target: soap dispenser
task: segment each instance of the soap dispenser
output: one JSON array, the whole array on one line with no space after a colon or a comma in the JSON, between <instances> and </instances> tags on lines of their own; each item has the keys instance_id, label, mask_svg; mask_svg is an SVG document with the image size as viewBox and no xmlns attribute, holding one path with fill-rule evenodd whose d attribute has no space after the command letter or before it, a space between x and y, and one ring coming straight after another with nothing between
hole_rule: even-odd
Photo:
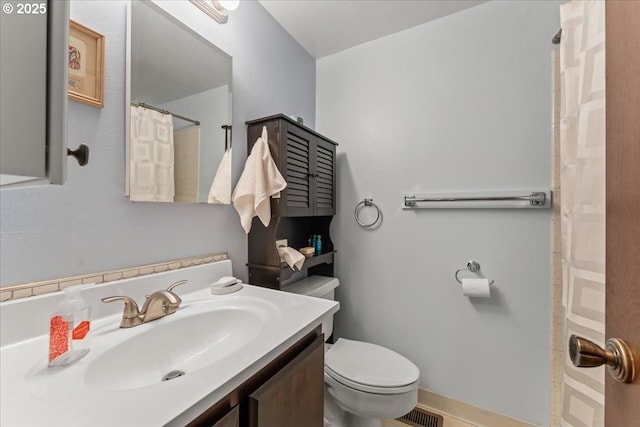
<instances>
[{"instance_id":1,"label":"soap dispenser","mask_svg":"<svg viewBox=\"0 0 640 427\"><path fill-rule=\"evenodd\" d=\"M90 308L81 297L80 292L82 285L66 287L63 291L65 296L57 311L53 315L50 319L49 367L56 366L67 366L74 363L86 355L89 351L90 313Z\"/></svg>"}]
</instances>

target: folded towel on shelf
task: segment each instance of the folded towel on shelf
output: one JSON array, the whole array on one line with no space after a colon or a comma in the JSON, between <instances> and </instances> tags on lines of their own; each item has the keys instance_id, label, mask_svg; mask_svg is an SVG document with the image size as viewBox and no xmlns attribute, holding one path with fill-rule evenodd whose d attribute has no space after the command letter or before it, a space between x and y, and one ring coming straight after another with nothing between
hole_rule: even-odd
<instances>
[{"instance_id":1,"label":"folded towel on shelf","mask_svg":"<svg viewBox=\"0 0 640 427\"><path fill-rule=\"evenodd\" d=\"M232 149L230 146L225 152L214 177L208 196L208 203L213 204L231 204L231 182L232 160Z\"/></svg>"},{"instance_id":2,"label":"folded towel on shelf","mask_svg":"<svg viewBox=\"0 0 640 427\"><path fill-rule=\"evenodd\" d=\"M244 169L232 196L233 204L240 217L241 224L246 233L250 231L253 217L257 216L265 227L269 225L271 213L270 208L270 196L279 197L280 191L286 188L286 182L280 173L270 154L266 125L262 130L262 134L255 143L247 160Z\"/></svg>"},{"instance_id":3,"label":"folded towel on shelf","mask_svg":"<svg viewBox=\"0 0 640 427\"><path fill-rule=\"evenodd\" d=\"M305 256L298 251L292 248L287 246L283 246L278 248L279 255L284 258L286 262L292 270L301 270L303 264L305 260Z\"/></svg>"}]
</instances>

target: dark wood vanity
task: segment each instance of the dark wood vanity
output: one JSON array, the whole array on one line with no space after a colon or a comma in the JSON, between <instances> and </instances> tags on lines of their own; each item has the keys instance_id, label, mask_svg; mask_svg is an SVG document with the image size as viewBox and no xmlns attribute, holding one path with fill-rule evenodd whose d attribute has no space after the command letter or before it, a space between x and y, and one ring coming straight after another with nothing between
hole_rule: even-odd
<instances>
[{"instance_id":1,"label":"dark wood vanity","mask_svg":"<svg viewBox=\"0 0 640 427\"><path fill-rule=\"evenodd\" d=\"M287 183L287 187L281 192L280 198L271 198L271 220L268 227L264 227L258 219L254 218L251 230L248 236L248 253L249 283L280 290L281 283L292 275L293 271L287 264L281 261L276 245L276 240L287 239L289 246L296 249L309 246L308 240L311 235L321 235L323 248L322 252L306 259L302 269L307 269L309 275L334 276L333 264L335 251L329 233L330 224L336 212L336 149L337 143L283 115L279 114L247 122L248 154L261 134L264 125L267 128L270 152L274 161Z\"/></svg>"},{"instance_id":2,"label":"dark wood vanity","mask_svg":"<svg viewBox=\"0 0 640 427\"><path fill-rule=\"evenodd\" d=\"M324 336L318 327L289 348L250 378L190 423L188 427L323 427L324 381Z\"/></svg>"}]
</instances>

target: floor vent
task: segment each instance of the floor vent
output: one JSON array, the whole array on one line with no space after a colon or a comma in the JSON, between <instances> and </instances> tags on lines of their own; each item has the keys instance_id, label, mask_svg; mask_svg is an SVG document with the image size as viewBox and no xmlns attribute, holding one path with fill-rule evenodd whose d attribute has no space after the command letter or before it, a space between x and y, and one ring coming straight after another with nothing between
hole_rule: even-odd
<instances>
[{"instance_id":1,"label":"floor vent","mask_svg":"<svg viewBox=\"0 0 640 427\"><path fill-rule=\"evenodd\" d=\"M410 412L397 420L409 425L417 427L443 427L443 416L416 407Z\"/></svg>"}]
</instances>

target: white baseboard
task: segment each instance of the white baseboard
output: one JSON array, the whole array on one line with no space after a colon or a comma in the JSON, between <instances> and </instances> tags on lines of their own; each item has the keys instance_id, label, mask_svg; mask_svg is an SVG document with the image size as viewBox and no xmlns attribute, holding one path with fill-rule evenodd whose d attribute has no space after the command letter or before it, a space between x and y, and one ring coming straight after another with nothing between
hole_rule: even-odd
<instances>
[{"instance_id":1,"label":"white baseboard","mask_svg":"<svg viewBox=\"0 0 640 427\"><path fill-rule=\"evenodd\" d=\"M536 425L504 415L486 410L449 397L437 394L425 389L420 388L418 396L418 404L426 409L430 409L443 415L448 415L462 420L468 423L481 427L537 427Z\"/></svg>"}]
</instances>

